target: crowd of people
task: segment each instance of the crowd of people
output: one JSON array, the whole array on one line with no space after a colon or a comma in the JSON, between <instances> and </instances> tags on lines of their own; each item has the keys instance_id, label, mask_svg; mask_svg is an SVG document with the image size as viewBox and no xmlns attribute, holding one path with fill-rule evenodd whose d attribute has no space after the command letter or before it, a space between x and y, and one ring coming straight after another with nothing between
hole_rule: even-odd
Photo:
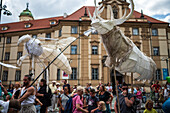
<instances>
[{"instance_id":1,"label":"crowd of people","mask_svg":"<svg viewBox=\"0 0 170 113\"><path fill-rule=\"evenodd\" d=\"M99 83L99 85L93 88L91 83L87 83L86 87L78 86L75 83L74 87L67 83L67 79L63 81L63 85L52 80L52 84L48 85L47 84L45 79L41 79L39 83L31 86L31 74L29 75L25 75L23 81L22 87L19 82L16 82L14 86L10 84L8 89L4 87L0 80L0 106L4 106L4 108L0 107L0 111L6 110L7 111L2 113L12 112L11 113L19 112L22 113L43 113L54 112L56 111L60 113L111 113L111 109L114 109L115 113L129 113L136 113L135 104L137 105L137 109L140 110L141 108L141 102L145 103L145 109L144 113L157 113L155 109L153 109L153 104L154 102L158 105L165 102L169 96L169 84L167 84L163 87L160 86L158 81L150 87L151 89L151 96L153 100L147 99L145 89L144 87L137 87L131 90L126 83L120 84L117 80L117 87L119 95L114 103L114 108L112 108L112 101L114 97L113 94L114 89L110 83L106 84Z\"/></svg>"}]
</instances>

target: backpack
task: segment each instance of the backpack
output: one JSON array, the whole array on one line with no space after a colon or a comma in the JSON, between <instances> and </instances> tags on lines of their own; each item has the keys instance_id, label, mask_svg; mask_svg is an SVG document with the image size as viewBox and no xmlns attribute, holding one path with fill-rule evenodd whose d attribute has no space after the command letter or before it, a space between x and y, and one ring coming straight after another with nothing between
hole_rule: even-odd
<instances>
[{"instance_id":1,"label":"backpack","mask_svg":"<svg viewBox=\"0 0 170 113\"><path fill-rule=\"evenodd\" d=\"M73 104L72 104L72 100L75 96L77 96L77 95L75 95L72 97L66 96L69 97L69 100L67 101L64 109L64 113L73 113L73 112L76 108L74 108L74 110L73 110ZM73 110L73 111L72 110Z\"/></svg>"}]
</instances>

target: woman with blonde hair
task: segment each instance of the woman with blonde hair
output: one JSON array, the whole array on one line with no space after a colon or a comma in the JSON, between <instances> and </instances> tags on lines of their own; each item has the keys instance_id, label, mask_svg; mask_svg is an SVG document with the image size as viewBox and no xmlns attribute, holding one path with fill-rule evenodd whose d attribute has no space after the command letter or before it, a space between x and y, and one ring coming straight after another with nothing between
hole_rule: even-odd
<instances>
[{"instance_id":1,"label":"woman with blonde hair","mask_svg":"<svg viewBox=\"0 0 170 113\"><path fill-rule=\"evenodd\" d=\"M158 112L154 109L153 108L153 102L151 100L147 100L146 105L145 103L145 108L146 108L143 113L156 113Z\"/></svg>"},{"instance_id":2,"label":"woman with blonde hair","mask_svg":"<svg viewBox=\"0 0 170 113\"><path fill-rule=\"evenodd\" d=\"M13 99L18 99L18 98L20 94L21 86L19 82L15 82L15 86L13 87L15 87L13 91L12 98Z\"/></svg>"}]
</instances>

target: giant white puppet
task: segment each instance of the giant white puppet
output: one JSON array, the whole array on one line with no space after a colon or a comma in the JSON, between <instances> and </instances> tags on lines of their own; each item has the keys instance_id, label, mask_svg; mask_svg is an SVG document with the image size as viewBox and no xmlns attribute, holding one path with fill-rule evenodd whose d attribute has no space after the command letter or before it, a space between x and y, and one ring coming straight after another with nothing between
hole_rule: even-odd
<instances>
[{"instance_id":1,"label":"giant white puppet","mask_svg":"<svg viewBox=\"0 0 170 113\"><path fill-rule=\"evenodd\" d=\"M38 39L33 38L29 35L23 35L18 41L18 46L21 43L25 43L25 47L27 51L27 54L19 58L19 61L18 59L17 63L19 66L21 65L23 61L27 56L32 57L32 72L34 76L34 68L35 70L34 64L36 60L37 62L37 59L40 63L36 62L38 63L40 67L45 68L46 66L44 62L39 58L40 56L43 57L43 60L50 61L51 61L62 52L59 50L63 48L66 46L71 42L75 40L75 38L73 37L69 37L65 39L58 40L58 39L40 38L41 39L46 39L55 41L55 44L52 43L44 44ZM68 59L67 61L67 57L62 53L53 63L55 65L60 69L64 71L65 73L69 74L73 73L72 72ZM48 82L48 69L46 69L46 74L47 84Z\"/></svg>"},{"instance_id":2,"label":"giant white puppet","mask_svg":"<svg viewBox=\"0 0 170 113\"><path fill-rule=\"evenodd\" d=\"M125 12L122 18L118 19L115 19L113 13L112 8L109 4L108 6L110 10L111 14L111 19L109 20L104 20L104 19L100 17L100 13L103 11L102 4L101 4L97 9L95 4L95 10L92 17L89 11L89 15L91 19L91 24L92 28L87 31L83 33L86 35L89 35L91 31L92 32L96 30L101 35L104 46L108 55L107 60L106 58L105 64L109 67L113 67L118 71L122 73L127 72L135 72L139 74L140 76L136 79L141 80L148 80L155 76L156 66L155 62L149 57L143 54L129 38L124 35L117 25L119 25L123 23L130 18L133 13L134 9L134 5L133 0L130 0L131 6L131 10L129 14L128 15L126 14L127 10L126 8L125 11Z\"/></svg>"}]
</instances>

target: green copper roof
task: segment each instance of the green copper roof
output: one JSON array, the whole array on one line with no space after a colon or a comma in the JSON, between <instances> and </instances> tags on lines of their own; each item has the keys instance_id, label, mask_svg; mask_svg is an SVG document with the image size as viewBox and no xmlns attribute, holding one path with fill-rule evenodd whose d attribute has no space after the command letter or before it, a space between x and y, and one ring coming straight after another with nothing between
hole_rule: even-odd
<instances>
[{"instance_id":1,"label":"green copper roof","mask_svg":"<svg viewBox=\"0 0 170 113\"><path fill-rule=\"evenodd\" d=\"M28 16L33 17L32 13L31 12L27 7L25 11L24 9L22 13L21 11L19 18L21 16Z\"/></svg>"}]
</instances>

